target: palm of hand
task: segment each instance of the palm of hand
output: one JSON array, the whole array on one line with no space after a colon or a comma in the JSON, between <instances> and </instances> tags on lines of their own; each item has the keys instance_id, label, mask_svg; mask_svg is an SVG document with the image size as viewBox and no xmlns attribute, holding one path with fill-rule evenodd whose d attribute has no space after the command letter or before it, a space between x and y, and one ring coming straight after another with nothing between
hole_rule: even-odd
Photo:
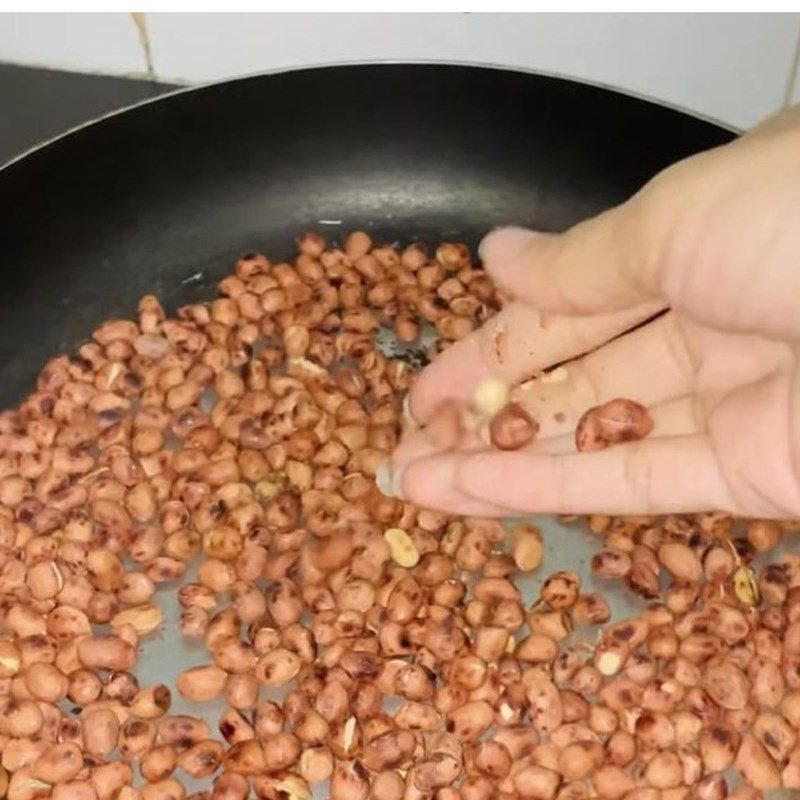
<instances>
[{"instance_id":1,"label":"palm of hand","mask_svg":"<svg viewBox=\"0 0 800 800\"><path fill-rule=\"evenodd\" d=\"M800 386L798 382L798 352L789 343L752 334L723 333L695 322L678 311L675 315L677 345L685 349L687 366L694 384L691 421L698 431L706 431L729 495L719 499L719 506L747 516L764 517L793 517L800 511L797 468L800 463L800 440L797 435L800 416ZM678 457L674 466L680 470L681 465Z\"/></svg>"}]
</instances>

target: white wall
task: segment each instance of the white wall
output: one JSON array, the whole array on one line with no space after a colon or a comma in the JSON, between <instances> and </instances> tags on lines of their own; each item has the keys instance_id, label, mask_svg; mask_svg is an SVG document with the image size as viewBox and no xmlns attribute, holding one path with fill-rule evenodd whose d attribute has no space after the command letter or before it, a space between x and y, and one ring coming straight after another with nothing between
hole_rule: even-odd
<instances>
[{"instance_id":1,"label":"white wall","mask_svg":"<svg viewBox=\"0 0 800 800\"><path fill-rule=\"evenodd\" d=\"M796 53L800 39L800 14L274 14L147 14L147 19L156 76L165 80L197 82L298 65L359 60L400 59L457 60L501 64L549 71L608 84L673 103L737 126L747 127L792 99L800 102L800 80L791 81L798 67ZM112 14L5 14L0 17L0 60L33 63L120 74L143 73L144 59L130 15Z\"/></svg>"},{"instance_id":2,"label":"white wall","mask_svg":"<svg viewBox=\"0 0 800 800\"><path fill-rule=\"evenodd\" d=\"M44 65L60 68L115 74L142 73L145 68L141 49L131 15L122 13L73 13L2 13L0 17L0 61Z\"/></svg>"}]
</instances>

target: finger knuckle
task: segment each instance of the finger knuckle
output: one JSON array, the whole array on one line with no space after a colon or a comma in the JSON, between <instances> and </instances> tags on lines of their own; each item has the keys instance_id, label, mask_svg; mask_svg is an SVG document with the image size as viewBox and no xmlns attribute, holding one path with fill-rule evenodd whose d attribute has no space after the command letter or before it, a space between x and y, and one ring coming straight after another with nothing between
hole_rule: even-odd
<instances>
[{"instance_id":1,"label":"finger knuckle","mask_svg":"<svg viewBox=\"0 0 800 800\"><path fill-rule=\"evenodd\" d=\"M635 444L629 444L621 447L624 452L623 465L624 483L635 502L645 508L651 507L655 499L653 495L654 489L653 461L648 455L644 448Z\"/></svg>"}]
</instances>

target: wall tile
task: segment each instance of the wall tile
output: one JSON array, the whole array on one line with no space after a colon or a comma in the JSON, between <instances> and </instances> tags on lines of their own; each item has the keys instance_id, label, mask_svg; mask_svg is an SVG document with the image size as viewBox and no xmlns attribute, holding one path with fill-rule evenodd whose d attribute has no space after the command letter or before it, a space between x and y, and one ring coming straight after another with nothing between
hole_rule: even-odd
<instances>
[{"instance_id":1,"label":"wall tile","mask_svg":"<svg viewBox=\"0 0 800 800\"><path fill-rule=\"evenodd\" d=\"M419 58L505 64L554 72L608 84L667 101L738 126L748 126L781 105L800 23L799 14L433 14L148 14L156 69L161 78L206 81L289 66L345 61Z\"/></svg>"},{"instance_id":2,"label":"wall tile","mask_svg":"<svg viewBox=\"0 0 800 800\"><path fill-rule=\"evenodd\" d=\"M790 85L791 91L788 98L787 98L790 103L800 103L800 35L799 33L797 41L795 56L792 72Z\"/></svg>"},{"instance_id":3,"label":"wall tile","mask_svg":"<svg viewBox=\"0 0 800 800\"><path fill-rule=\"evenodd\" d=\"M145 64L136 29L129 14L124 13L5 13L0 16L0 60L83 71L122 74L145 72Z\"/></svg>"},{"instance_id":4,"label":"wall tile","mask_svg":"<svg viewBox=\"0 0 800 800\"><path fill-rule=\"evenodd\" d=\"M210 81L285 67L346 61L406 59L453 60L500 64L549 71L607 84L663 100L734 125L747 126L775 110L783 102L800 24L800 14L221 14L150 14L148 18L157 73L163 80ZM144 72L144 59L130 15L122 13L96 14L14 14L0 18L0 60L119 74ZM795 88L795 100L800 102L800 79Z\"/></svg>"}]
</instances>

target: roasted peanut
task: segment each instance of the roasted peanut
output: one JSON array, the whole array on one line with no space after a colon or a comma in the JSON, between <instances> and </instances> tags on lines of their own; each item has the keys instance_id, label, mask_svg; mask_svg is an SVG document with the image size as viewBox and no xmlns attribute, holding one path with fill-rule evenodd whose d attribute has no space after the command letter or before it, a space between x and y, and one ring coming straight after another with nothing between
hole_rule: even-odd
<instances>
[{"instance_id":1,"label":"roasted peanut","mask_svg":"<svg viewBox=\"0 0 800 800\"><path fill-rule=\"evenodd\" d=\"M519 403L511 402L494 415L489 424L489 435L491 443L500 450L518 450L528 445L535 437L540 426Z\"/></svg>"},{"instance_id":2,"label":"roasted peanut","mask_svg":"<svg viewBox=\"0 0 800 800\"><path fill-rule=\"evenodd\" d=\"M610 445L642 439L652 432L654 424L646 408L632 400L624 399L614 399L600 406L591 409L582 416L578 423L575 436L577 449L581 451L587 451L604 449Z\"/></svg>"},{"instance_id":3,"label":"roasted peanut","mask_svg":"<svg viewBox=\"0 0 800 800\"><path fill-rule=\"evenodd\" d=\"M52 359L20 409L0 414L0 789L11 800L184 800L187 791L173 773L214 780L214 789L194 792L193 800L311 799L310 785L329 781L332 800L589 800L754 800L773 788L800 789L800 557L788 551L775 563L752 565L756 555L774 549L799 523L750 520L745 538L730 515L718 513L618 518L596 513L586 523L602 544L591 564L594 579L619 580L652 603L630 618L605 628L596 642L571 642L573 625L606 625L612 613L605 595L582 589L578 572L560 571L544 579L539 599L527 611L513 575L539 568L544 548L540 529L524 523L509 532L496 520L461 518L379 494L372 477L399 441L406 392L415 378L405 356L388 356L373 338L377 328L389 325L401 341L414 342L426 320L441 338L424 350L432 356L495 313L499 305L493 285L461 243L443 243L430 259L422 246L375 246L367 233L355 231L336 249L312 232L298 238L299 256L274 264L257 252L240 257L216 300L183 307L171 320L154 296L143 297L135 320L109 320L73 356ZM176 679L182 702L226 701L216 742L202 718L168 715L172 693L163 683L140 688L135 670L141 642L165 624L155 589L196 569L197 578L179 587L180 629L208 651L207 665L185 669ZM468 409L448 405L424 432L448 448L473 435L505 450L525 447L539 427L501 379L480 381ZM617 399L586 412L575 430L578 450L595 450L645 437L654 429L648 410L631 400ZM493 343L498 360L506 357L507 333L499 326ZM731 791L723 774L732 768L750 785ZM133 761L147 784L133 789ZM553 382L566 373L561 367L540 379ZM273 691L290 688L279 703Z\"/></svg>"}]
</instances>

